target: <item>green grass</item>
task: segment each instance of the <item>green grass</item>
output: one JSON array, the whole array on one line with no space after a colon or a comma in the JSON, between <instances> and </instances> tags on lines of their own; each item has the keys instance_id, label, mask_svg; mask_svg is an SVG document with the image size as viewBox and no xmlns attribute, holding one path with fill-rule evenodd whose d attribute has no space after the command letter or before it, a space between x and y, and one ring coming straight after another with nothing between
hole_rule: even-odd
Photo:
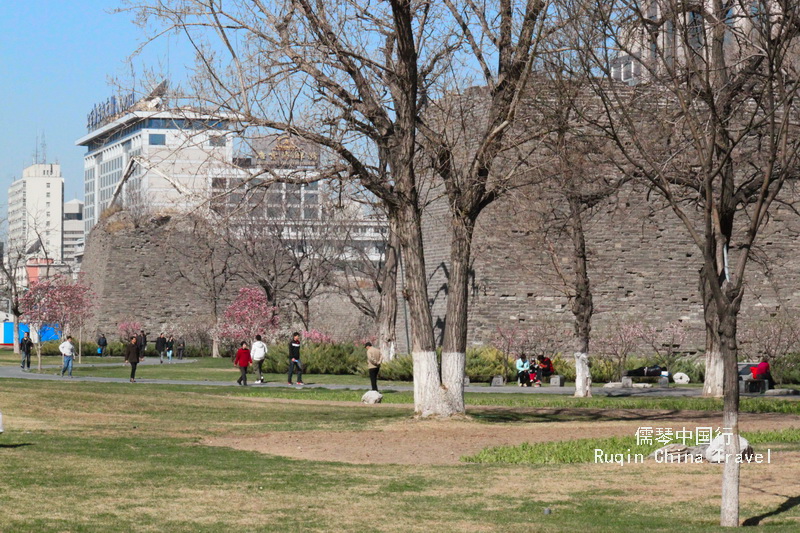
<instances>
[{"instance_id":1,"label":"green grass","mask_svg":"<svg viewBox=\"0 0 800 533\"><path fill-rule=\"evenodd\" d=\"M595 450L599 449L607 456L622 455L628 462L630 454L641 454L645 457L663 445L658 443L640 444L635 436L569 440L535 443L525 443L515 446L501 446L487 448L474 455L461 457L461 461L473 463L543 464L595 463ZM787 444L794 445L790 449L800 448L800 427L773 431L743 432L743 436L753 445Z\"/></svg>"},{"instance_id":2,"label":"green grass","mask_svg":"<svg viewBox=\"0 0 800 533\"><path fill-rule=\"evenodd\" d=\"M656 487L638 471L613 475L581 465L531 465L465 464L450 466L345 464L309 458L300 460L230 448L203 445L206 439L258 436L277 431L351 431L380 430L410 417L408 405L373 407L261 401L277 392L200 386L17 380L0 380L0 403L7 432L0 437L0 532L79 532L152 531L229 533L233 531L297 532L350 531L356 532L571 531L667 531L696 532L717 530L718 504L711 498L663 501L664 487ZM794 531L800 518L795 507L766 518L761 527L770 531ZM744 503L742 519L775 511L776 505ZM296 399L319 398L323 393L360 394L346 391L286 391ZM645 514L641 512L641 495L629 487L648 487L654 491ZM552 508L553 514L543 515L544 507ZM305 445L299 432L298 448Z\"/></svg>"}]
</instances>

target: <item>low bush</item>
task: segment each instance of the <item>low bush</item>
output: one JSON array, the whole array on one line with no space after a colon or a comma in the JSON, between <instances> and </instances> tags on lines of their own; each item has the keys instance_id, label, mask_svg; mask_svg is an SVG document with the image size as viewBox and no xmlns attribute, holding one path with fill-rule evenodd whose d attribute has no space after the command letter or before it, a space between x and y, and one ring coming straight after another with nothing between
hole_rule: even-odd
<instances>
[{"instance_id":1,"label":"low bush","mask_svg":"<svg viewBox=\"0 0 800 533\"><path fill-rule=\"evenodd\" d=\"M800 383L800 353L792 353L776 357L771 362L771 372L774 380L779 384L796 384Z\"/></svg>"},{"instance_id":2,"label":"low bush","mask_svg":"<svg viewBox=\"0 0 800 533\"><path fill-rule=\"evenodd\" d=\"M319 343L305 342L301 349L301 358L304 372L311 374L357 375L366 373L366 352L363 347L348 343L337 344L329 343ZM264 371L271 373L282 373L288 371L288 344L270 345L263 367Z\"/></svg>"},{"instance_id":3,"label":"low bush","mask_svg":"<svg viewBox=\"0 0 800 533\"><path fill-rule=\"evenodd\" d=\"M380 379L390 381L413 381L413 363L411 354L406 355L398 355L391 361L383 363L380 370Z\"/></svg>"},{"instance_id":4,"label":"low bush","mask_svg":"<svg viewBox=\"0 0 800 533\"><path fill-rule=\"evenodd\" d=\"M55 355L61 355L60 352L59 347L63 341L61 340L55 340L42 343L41 350L42 355L52 356ZM89 341L91 342L82 342L80 346L83 355L97 355L97 343ZM79 346L77 340L73 339L73 343L75 347L75 353L78 354ZM36 353L35 347L32 353Z\"/></svg>"}]
</instances>

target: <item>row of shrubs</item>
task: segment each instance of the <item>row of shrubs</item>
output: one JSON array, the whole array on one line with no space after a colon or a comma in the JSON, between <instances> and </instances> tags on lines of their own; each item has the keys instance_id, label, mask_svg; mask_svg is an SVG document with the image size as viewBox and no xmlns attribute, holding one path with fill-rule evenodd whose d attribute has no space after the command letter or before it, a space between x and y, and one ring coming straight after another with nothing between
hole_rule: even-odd
<instances>
[{"instance_id":1,"label":"row of shrubs","mask_svg":"<svg viewBox=\"0 0 800 533\"><path fill-rule=\"evenodd\" d=\"M302 358L305 372L312 374L367 375L366 353L363 346L347 343L315 343L307 342L303 345ZM466 356L466 373L471 382L490 382L495 375L503 375L510 381L517 379L514 360L505 356L503 352L491 346L468 349ZM777 382L783 384L800 384L800 354L788 354L772 362L772 374ZM413 379L412 356L402 355L382 365L380 375L382 380L409 381ZM694 384L704 380L704 361L702 357L683 357L669 364L670 373L686 373ZM288 344L270 345L263 367L266 372L282 373L288 370ZM603 383L618 380L616 363L602 358L593 358L590 369L593 383ZM552 359L556 373L564 376L567 381L575 381L574 359L557 353ZM211 356L209 347L186 346L184 356L192 358ZM626 365L629 369L657 364L653 358L629 357ZM42 344L42 355L59 355L59 341L50 341ZM112 356L121 356L124 348L122 341L109 342L106 353ZM84 342L81 349L84 356L97 354L97 345L93 342ZM147 356L159 356L150 342L145 352Z\"/></svg>"}]
</instances>

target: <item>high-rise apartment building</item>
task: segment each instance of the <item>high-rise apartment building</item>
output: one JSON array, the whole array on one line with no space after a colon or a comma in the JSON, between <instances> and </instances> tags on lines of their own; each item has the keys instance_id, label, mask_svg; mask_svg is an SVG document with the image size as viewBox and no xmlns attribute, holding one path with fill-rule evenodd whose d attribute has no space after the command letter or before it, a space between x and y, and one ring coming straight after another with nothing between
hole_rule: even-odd
<instances>
[{"instance_id":1,"label":"high-rise apartment building","mask_svg":"<svg viewBox=\"0 0 800 533\"><path fill-rule=\"evenodd\" d=\"M84 245L84 224L83 219L84 203L79 200L75 199L64 204L63 239L63 259L66 264L69 265L74 273L80 271L80 260L82 256Z\"/></svg>"},{"instance_id":2,"label":"high-rise apartment building","mask_svg":"<svg viewBox=\"0 0 800 533\"><path fill-rule=\"evenodd\" d=\"M44 258L57 262L61 261L63 250L62 231L64 182L59 164L34 164L24 169L21 179L14 181L8 191L8 230L7 255Z\"/></svg>"}]
</instances>

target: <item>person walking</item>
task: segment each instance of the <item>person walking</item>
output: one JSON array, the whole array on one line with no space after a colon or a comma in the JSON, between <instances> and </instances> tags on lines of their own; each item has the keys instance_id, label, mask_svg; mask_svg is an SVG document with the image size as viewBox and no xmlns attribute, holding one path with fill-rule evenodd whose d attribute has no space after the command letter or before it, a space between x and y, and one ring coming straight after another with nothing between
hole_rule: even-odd
<instances>
[{"instance_id":1,"label":"person walking","mask_svg":"<svg viewBox=\"0 0 800 533\"><path fill-rule=\"evenodd\" d=\"M75 351L71 336L67 336L67 339L59 346L59 350L63 358L63 364L61 372L61 376L62 378L67 371L71 379L72 376L72 372L74 356Z\"/></svg>"},{"instance_id":2,"label":"person walking","mask_svg":"<svg viewBox=\"0 0 800 533\"><path fill-rule=\"evenodd\" d=\"M185 347L185 342L183 338L182 338L178 340L177 347L177 354L178 360L182 360L184 355Z\"/></svg>"},{"instance_id":3,"label":"person walking","mask_svg":"<svg viewBox=\"0 0 800 533\"><path fill-rule=\"evenodd\" d=\"M101 333L97 341L98 349L98 355L102 358L105 354L106 348L108 344L107 340L104 334Z\"/></svg>"},{"instance_id":4,"label":"person walking","mask_svg":"<svg viewBox=\"0 0 800 533\"><path fill-rule=\"evenodd\" d=\"M147 343L147 336L144 330L140 330L139 336L137 338L137 344L139 351L139 359L144 361L146 347Z\"/></svg>"},{"instance_id":5,"label":"person walking","mask_svg":"<svg viewBox=\"0 0 800 533\"><path fill-rule=\"evenodd\" d=\"M256 339L251 348L251 354L254 366L256 367L258 374L258 378L255 383L259 384L263 383L262 366L264 362L268 349L266 345L262 340L261 335L256 335L255 339Z\"/></svg>"},{"instance_id":6,"label":"person walking","mask_svg":"<svg viewBox=\"0 0 800 533\"><path fill-rule=\"evenodd\" d=\"M292 386L292 377L296 367L297 372L297 385L305 385L302 381L302 364L300 358L300 334L297 332L293 332L292 339L289 344L289 361L288 380L288 384Z\"/></svg>"},{"instance_id":7,"label":"person walking","mask_svg":"<svg viewBox=\"0 0 800 533\"><path fill-rule=\"evenodd\" d=\"M167 340L163 332L162 332L156 340L155 345L156 351L158 352L160 360L160 364L163 364L163 360L166 354L167 344Z\"/></svg>"},{"instance_id":8,"label":"person walking","mask_svg":"<svg viewBox=\"0 0 800 533\"><path fill-rule=\"evenodd\" d=\"M236 383L242 386L247 386L247 369L251 362L251 354L248 348L247 342L243 341L240 346L236 354L234 361L234 365L240 369L240 376Z\"/></svg>"},{"instance_id":9,"label":"person walking","mask_svg":"<svg viewBox=\"0 0 800 533\"><path fill-rule=\"evenodd\" d=\"M135 382L135 377L137 366L140 361L140 355L141 351L138 345L138 337L134 335L130 338L130 343L125 346L124 357L125 362L131 365L130 383Z\"/></svg>"},{"instance_id":10,"label":"person walking","mask_svg":"<svg viewBox=\"0 0 800 533\"><path fill-rule=\"evenodd\" d=\"M29 332L25 332L23 337L20 342L21 362L21 366L23 370L30 370L31 352L33 347L33 343Z\"/></svg>"},{"instance_id":11,"label":"person walking","mask_svg":"<svg viewBox=\"0 0 800 533\"><path fill-rule=\"evenodd\" d=\"M172 357L173 357L175 341L173 336L170 336L167 341L166 344L166 354L168 359L168 363L172 364L171 363Z\"/></svg>"},{"instance_id":12,"label":"person walking","mask_svg":"<svg viewBox=\"0 0 800 533\"><path fill-rule=\"evenodd\" d=\"M375 347L368 341L365 345L367 352L368 369L371 385L371 390L378 391L377 384L377 379L382 360L382 355L379 349Z\"/></svg>"}]
</instances>

